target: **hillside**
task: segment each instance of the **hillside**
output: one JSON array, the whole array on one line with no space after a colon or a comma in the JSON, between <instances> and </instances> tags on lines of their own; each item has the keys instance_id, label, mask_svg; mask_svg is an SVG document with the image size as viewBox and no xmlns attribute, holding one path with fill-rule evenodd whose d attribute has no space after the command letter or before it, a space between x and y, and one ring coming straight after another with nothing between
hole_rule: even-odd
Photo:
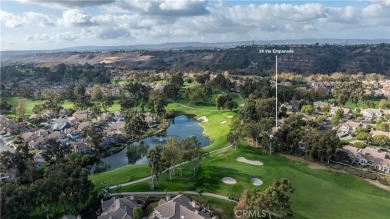
<instances>
[{"instance_id":1,"label":"hillside","mask_svg":"<svg viewBox=\"0 0 390 219\"><path fill-rule=\"evenodd\" d=\"M388 75L390 75L390 44L374 44L345 46L324 44L326 45L268 45L242 46L226 49L207 49L185 50L146 50L126 52L127 51L115 52L63 52L39 54L28 54L3 57L2 61L3 65L16 62L27 63L39 63L46 66L56 65L61 63L76 64L90 64L105 63L113 67L122 67L133 70L151 70L162 71L174 69L184 71L228 71L232 74L249 74L266 75L274 73L275 54L259 54L258 49L293 49L295 54L287 54L279 55L279 71L292 72L304 74L341 72L352 73L360 72L369 73L373 72Z\"/></svg>"}]
</instances>

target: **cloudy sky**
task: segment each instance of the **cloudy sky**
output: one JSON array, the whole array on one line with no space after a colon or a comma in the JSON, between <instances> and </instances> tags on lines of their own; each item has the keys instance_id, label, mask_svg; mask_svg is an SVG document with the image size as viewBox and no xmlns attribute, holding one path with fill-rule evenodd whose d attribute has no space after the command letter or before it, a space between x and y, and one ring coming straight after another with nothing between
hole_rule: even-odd
<instances>
[{"instance_id":1,"label":"cloudy sky","mask_svg":"<svg viewBox=\"0 0 390 219\"><path fill-rule=\"evenodd\" d=\"M317 1L273 0L269 1L195 0L1 0L0 18L1 38L1 50L53 49L78 46L99 45L103 46L114 45L129 45L145 43L182 42L218 42L256 40L319 38L365 39L390 39L390 0L351 0L343 1L337 0Z\"/></svg>"}]
</instances>

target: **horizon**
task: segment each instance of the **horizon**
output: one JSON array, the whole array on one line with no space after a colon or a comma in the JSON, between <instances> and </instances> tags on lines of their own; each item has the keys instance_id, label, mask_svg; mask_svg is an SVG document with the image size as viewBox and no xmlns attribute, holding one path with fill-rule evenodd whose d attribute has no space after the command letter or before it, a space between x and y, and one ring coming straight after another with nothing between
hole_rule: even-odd
<instances>
[{"instance_id":1,"label":"horizon","mask_svg":"<svg viewBox=\"0 0 390 219\"><path fill-rule=\"evenodd\" d=\"M76 50L79 49L91 47L101 48L112 47L127 47L146 46L150 48L140 48L128 49L133 50L153 49L152 46L161 46L169 44L203 44L207 47L207 44L229 44L234 43L238 46L253 42L255 43L255 45L267 45L262 43L270 43L280 41L283 43L276 43L271 45L283 45L287 44L292 45L310 45L316 42L302 42L305 41L313 41L318 40L320 45L324 45L328 43L327 41L346 41L332 44L340 45L345 43L358 44L367 44L365 43L374 44L379 44L383 43L387 44L390 43L390 39L379 38L375 39L369 39L357 38L353 39L347 38L344 39L340 38L302 38L300 39L290 39L268 40L254 40L232 41L227 41L223 42L219 41L211 42L203 42L189 41L173 42L151 43L128 44L114 45L85 45L65 47L54 48L46 49L33 49L25 50L27 49L13 50L0 50L0 52L35 52L33 51L48 52L52 51L55 52L73 52L71 51L65 51L63 50L75 49L74 52L93 52L91 51L86 51ZM154 48L157 50L163 50L171 48L174 49L179 49L187 46L179 47L159 48ZM349 41L364 41L360 43L347 42ZM284 41L296 41L291 43L283 42ZM218 46L210 47L211 48L218 48ZM196 46L193 47L197 50ZM373 41L379 41L377 42L371 42ZM106 51L111 51L110 49ZM257 44L256 43L261 43Z\"/></svg>"},{"instance_id":2,"label":"horizon","mask_svg":"<svg viewBox=\"0 0 390 219\"><path fill-rule=\"evenodd\" d=\"M307 38L360 39L390 39L390 4L389 0L353 1L296 1L292 0L276 1L249 1L181 0L176 1L164 0L142 1L119 0L79 1L72 0L51 2L44 0L15 0L2 2L0 14L1 26L1 51L50 50L94 45L101 46L112 46L190 42L208 43L221 42L254 41L286 40Z\"/></svg>"}]
</instances>

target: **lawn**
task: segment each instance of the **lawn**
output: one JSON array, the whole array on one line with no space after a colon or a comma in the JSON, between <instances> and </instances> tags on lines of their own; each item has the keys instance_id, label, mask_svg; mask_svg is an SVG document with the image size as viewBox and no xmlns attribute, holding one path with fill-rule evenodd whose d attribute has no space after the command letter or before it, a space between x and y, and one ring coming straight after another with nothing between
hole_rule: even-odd
<instances>
[{"instance_id":1,"label":"lawn","mask_svg":"<svg viewBox=\"0 0 390 219\"><path fill-rule=\"evenodd\" d=\"M42 104L44 101L37 100L33 100L19 97L2 97L2 99L3 99L13 106L13 108L17 107L20 102L24 107L25 109L25 114L28 115L29 115L33 114L32 110L34 106L38 104Z\"/></svg>"},{"instance_id":2,"label":"lawn","mask_svg":"<svg viewBox=\"0 0 390 219\"><path fill-rule=\"evenodd\" d=\"M141 165L128 165L114 170L101 173L97 174L90 175L89 178L93 183L95 186L94 190L100 191L103 187L102 183L106 183L109 185L114 185L132 181L149 176L150 174L150 169L147 164L143 164Z\"/></svg>"},{"instance_id":3,"label":"lawn","mask_svg":"<svg viewBox=\"0 0 390 219\"><path fill-rule=\"evenodd\" d=\"M211 155L203 161L200 171L196 178L192 178L190 172L186 169L182 177L179 177L179 170L173 181L169 181L168 174L163 174L159 179L156 189L162 191L166 190L171 191L176 191L195 190L199 187L206 188L206 192L212 192L229 196L239 196L242 191L247 188L251 189L255 187L248 181L253 177L258 177L265 183L257 188L264 189L271 184L273 179L287 178L291 181L295 191L291 196L292 200L292 207L294 212L295 218L386 218L390 213L390 193L384 190L380 189L357 177L347 174L324 170L315 170L311 169L304 163L288 160L287 158L277 155L270 156L260 151L247 147L240 147L239 149ZM143 182L122 188L122 191L148 191L150 187L150 181ZM239 156L243 156L249 159L259 160L265 164L265 167L253 166L238 162L234 159ZM229 176L235 178L238 183L234 185L227 185L222 182L221 177ZM231 216L233 212L231 209Z\"/></svg>"}]
</instances>

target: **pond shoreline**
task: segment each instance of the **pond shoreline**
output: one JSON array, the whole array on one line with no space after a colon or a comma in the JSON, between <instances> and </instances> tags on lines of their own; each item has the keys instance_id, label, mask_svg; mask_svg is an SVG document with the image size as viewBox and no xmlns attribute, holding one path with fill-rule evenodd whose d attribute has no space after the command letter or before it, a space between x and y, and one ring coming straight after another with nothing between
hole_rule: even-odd
<instances>
[{"instance_id":1,"label":"pond shoreline","mask_svg":"<svg viewBox=\"0 0 390 219\"><path fill-rule=\"evenodd\" d=\"M109 164L106 170L112 170L125 165L131 164L138 164L147 162L147 158L143 155L135 160L135 163L132 161L128 161L127 152L127 146L132 144L132 143L136 144L142 141L153 149L156 145L160 144L164 146L166 145L166 140L170 137L175 137L180 140L183 140L191 136L196 136L200 143L201 143L202 147L206 147L211 144L213 140L204 134L204 129L196 119L196 115L192 114L187 114L179 112L180 113L176 113L174 118L165 120L163 124L161 124L153 130L151 130L146 134L142 136L129 141L119 144L115 147L111 147L105 152L101 158L103 163ZM132 154L131 158L133 159L138 156ZM90 169L94 172L93 168Z\"/></svg>"}]
</instances>

